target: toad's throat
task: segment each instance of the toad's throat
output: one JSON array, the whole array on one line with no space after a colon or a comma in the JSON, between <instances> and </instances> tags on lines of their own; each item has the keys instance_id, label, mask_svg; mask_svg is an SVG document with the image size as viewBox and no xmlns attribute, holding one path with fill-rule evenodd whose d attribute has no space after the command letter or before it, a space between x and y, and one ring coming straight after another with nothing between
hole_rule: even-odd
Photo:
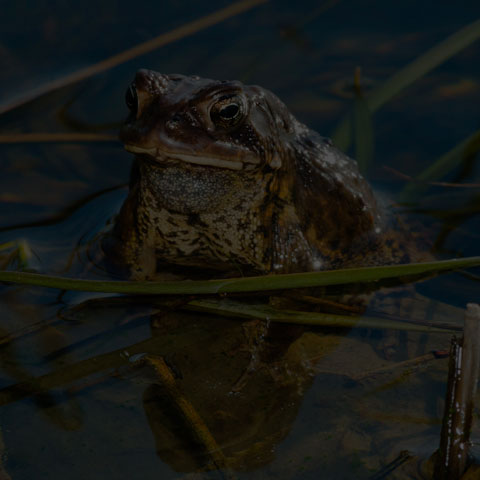
<instances>
[{"instance_id":1,"label":"toad's throat","mask_svg":"<svg viewBox=\"0 0 480 480\"><path fill-rule=\"evenodd\" d=\"M177 160L188 163L200 165L209 166L220 168L225 168L233 170L241 170L245 168L252 168L254 164L258 164L258 160L251 156L241 158L243 159L228 160L216 157L189 154L174 152L167 152L157 147L145 148L129 144L125 144L125 149L131 153L147 155L159 162L163 162L169 159Z\"/></svg>"}]
</instances>

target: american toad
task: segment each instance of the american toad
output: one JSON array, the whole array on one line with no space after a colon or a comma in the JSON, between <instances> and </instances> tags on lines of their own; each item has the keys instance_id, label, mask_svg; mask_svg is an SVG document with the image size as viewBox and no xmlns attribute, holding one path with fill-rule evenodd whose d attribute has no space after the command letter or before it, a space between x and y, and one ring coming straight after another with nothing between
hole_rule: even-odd
<instances>
[{"instance_id":1,"label":"american toad","mask_svg":"<svg viewBox=\"0 0 480 480\"><path fill-rule=\"evenodd\" d=\"M141 69L127 91L126 100L130 113L120 135L126 149L135 154L128 196L116 220L108 242L109 256L127 267L132 278L152 278L165 264L241 273L285 273L402 262L407 259L405 252L389 234L390 228L368 184L359 172L356 162L338 150L326 139L299 122L273 93L258 86L248 86L236 81L219 81L190 76L162 74Z\"/></svg>"}]
</instances>

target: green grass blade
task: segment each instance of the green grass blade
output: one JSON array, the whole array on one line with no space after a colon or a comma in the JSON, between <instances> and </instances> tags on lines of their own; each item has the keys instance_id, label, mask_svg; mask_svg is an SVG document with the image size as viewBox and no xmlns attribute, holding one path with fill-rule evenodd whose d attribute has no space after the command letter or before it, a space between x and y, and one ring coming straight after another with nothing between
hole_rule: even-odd
<instances>
[{"instance_id":1,"label":"green grass blade","mask_svg":"<svg viewBox=\"0 0 480 480\"><path fill-rule=\"evenodd\" d=\"M260 319L284 323L318 326L325 326L347 328L364 328L389 329L437 333L447 333L451 334L459 331L459 327L453 325L449 328L445 327L441 328L393 320L371 317L355 316L288 310L279 310L265 304L247 304L224 299L203 299L192 301L182 308L189 310L199 311L213 314L246 319Z\"/></svg>"},{"instance_id":2,"label":"green grass blade","mask_svg":"<svg viewBox=\"0 0 480 480\"><path fill-rule=\"evenodd\" d=\"M334 131L330 136L333 143L337 148L344 152L347 152L351 144L352 138L353 126L352 117L352 113L350 112L344 116L344 117L341 121L337 126Z\"/></svg>"},{"instance_id":3,"label":"green grass blade","mask_svg":"<svg viewBox=\"0 0 480 480\"><path fill-rule=\"evenodd\" d=\"M429 187L428 182L438 181L452 170L459 165L465 156L474 149L479 150L480 146L480 129L439 158L430 166L417 176L414 181L407 184L401 193L399 199L400 202L415 202Z\"/></svg>"},{"instance_id":4,"label":"green grass blade","mask_svg":"<svg viewBox=\"0 0 480 480\"><path fill-rule=\"evenodd\" d=\"M373 117L366 100L363 96L358 95L355 101L353 115L353 126L355 150L355 158L362 174L366 174L370 166L373 162L374 152L374 138Z\"/></svg>"},{"instance_id":5,"label":"green grass blade","mask_svg":"<svg viewBox=\"0 0 480 480\"><path fill-rule=\"evenodd\" d=\"M135 281L109 281L78 279L25 272L7 271L0 271L0 282L4 282L61 289L124 294L166 294L170 295L187 294L209 294L262 291L284 289L372 282L384 279L425 276L451 270L476 266L480 265L480 257L469 257L469 258L445 260L441 261L374 267L364 267L315 272L224 279L200 281L171 281L167 282L149 281L145 282ZM411 282L421 278L410 279Z\"/></svg>"},{"instance_id":6,"label":"green grass blade","mask_svg":"<svg viewBox=\"0 0 480 480\"><path fill-rule=\"evenodd\" d=\"M367 100L370 111L373 113L388 101L417 80L480 38L480 19L464 27L433 47L422 55L418 57L405 67L391 77L384 83L369 94ZM344 151L348 150L351 142L351 138L348 134L351 130L351 117L349 113L339 124L332 135L332 139L336 146Z\"/></svg>"}]
</instances>

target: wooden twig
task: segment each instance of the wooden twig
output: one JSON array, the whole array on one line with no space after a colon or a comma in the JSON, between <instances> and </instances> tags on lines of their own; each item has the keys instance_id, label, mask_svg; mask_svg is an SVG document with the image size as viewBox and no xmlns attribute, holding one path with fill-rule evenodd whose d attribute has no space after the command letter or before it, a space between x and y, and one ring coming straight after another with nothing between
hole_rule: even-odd
<instances>
[{"instance_id":1,"label":"wooden twig","mask_svg":"<svg viewBox=\"0 0 480 480\"><path fill-rule=\"evenodd\" d=\"M407 181L426 185L446 187L453 188L480 188L480 183L453 183L449 182L429 181L424 180L415 178L401 172L391 167L387 166L383 166L383 169L387 170L396 176Z\"/></svg>"},{"instance_id":2,"label":"wooden twig","mask_svg":"<svg viewBox=\"0 0 480 480\"><path fill-rule=\"evenodd\" d=\"M77 380L90 376L109 369L114 369L131 363L130 358L149 351L156 351L162 343L162 338L153 337L135 344L112 351L108 353L91 357L58 369L50 373L37 377L0 389L0 406L14 402L26 397L34 396L52 389L66 386Z\"/></svg>"},{"instance_id":3,"label":"wooden twig","mask_svg":"<svg viewBox=\"0 0 480 480\"><path fill-rule=\"evenodd\" d=\"M384 467L378 472L369 477L369 480L381 480L385 479L394 471L406 462L413 458L411 453L405 450L400 452L400 454L394 460Z\"/></svg>"},{"instance_id":4,"label":"wooden twig","mask_svg":"<svg viewBox=\"0 0 480 480\"><path fill-rule=\"evenodd\" d=\"M118 136L106 134L84 133L73 133L69 132L61 133L47 133L38 132L34 133L18 133L4 134L0 135L0 144L25 143L43 143L54 142L58 143L63 142L118 142Z\"/></svg>"},{"instance_id":5,"label":"wooden twig","mask_svg":"<svg viewBox=\"0 0 480 480\"><path fill-rule=\"evenodd\" d=\"M466 470L470 443L469 439L472 423L473 400L477 386L480 358L480 304L468 304L465 319L464 334L462 340L452 339L445 409L439 450L435 462L435 470L434 479L439 480L456 480L460 478Z\"/></svg>"},{"instance_id":6,"label":"wooden twig","mask_svg":"<svg viewBox=\"0 0 480 480\"><path fill-rule=\"evenodd\" d=\"M158 377L159 384L164 390L169 399L180 414L183 420L195 438L203 447L217 469L222 470L226 478L231 479L235 478L228 470L228 462L220 446L219 446L203 420L194 407L180 389L168 366L161 356L147 355L139 363L147 363L151 365Z\"/></svg>"},{"instance_id":7,"label":"wooden twig","mask_svg":"<svg viewBox=\"0 0 480 480\"><path fill-rule=\"evenodd\" d=\"M357 382L363 381L369 378L375 377L382 374L391 374L396 371L400 369L414 369L412 368L423 366L432 361L444 357L437 355L437 352L430 352L430 353L404 361L385 366L374 370L370 370L357 375L351 377L351 379Z\"/></svg>"}]
</instances>

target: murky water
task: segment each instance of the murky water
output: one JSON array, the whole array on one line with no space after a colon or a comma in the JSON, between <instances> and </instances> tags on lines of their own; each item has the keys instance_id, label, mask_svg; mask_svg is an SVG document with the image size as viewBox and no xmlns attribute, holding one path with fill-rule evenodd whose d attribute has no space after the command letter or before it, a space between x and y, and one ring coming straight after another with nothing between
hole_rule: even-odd
<instances>
[{"instance_id":1,"label":"murky water","mask_svg":"<svg viewBox=\"0 0 480 480\"><path fill-rule=\"evenodd\" d=\"M446 379L446 360L429 354L448 348L450 336L362 329L306 328L197 313L184 309L190 298L137 298L4 285L0 288L0 424L3 441L2 464L12 479L37 479L224 478L345 479L368 478L406 450L425 461L438 447ZM445 1L422 13L413 1L394 6L375 0L368 2L270 2L78 83L44 96L0 116L0 134L50 132L116 134L126 114L123 95L137 68L240 80L264 86L276 92L303 122L329 136L354 103L354 71L360 65L363 90L370 93L405 65L476 18L479 6L470 1L458 8ZM0 143L0 243L24 241L32 253L27 267L38 271L87 278L107 278L94 239L106 227L125 197L131 159L118 141L103 142ZM0 33L0 106L44 83L82 68L228 5L225 1L203 5L192 2L107 2L85 4L81 11L72 3L25 2L2 7ZM389 203L399 200L407 181L401 174L415 176L478 129L480 44L474 43L411 85L377 111L373 117L374 154L366 176ZM472 184L468 189L434 185L397 209L408 214L412 232L420 225L438 258L478 255L480 198L477 144L440 181ZM365 315L380 310L388 316L461 323L465 303L479 300L478 268L468 277L456 272L403 289L381 290ZM416 461L387 478L421 478Z\"/></svg>"}]
</instances>

